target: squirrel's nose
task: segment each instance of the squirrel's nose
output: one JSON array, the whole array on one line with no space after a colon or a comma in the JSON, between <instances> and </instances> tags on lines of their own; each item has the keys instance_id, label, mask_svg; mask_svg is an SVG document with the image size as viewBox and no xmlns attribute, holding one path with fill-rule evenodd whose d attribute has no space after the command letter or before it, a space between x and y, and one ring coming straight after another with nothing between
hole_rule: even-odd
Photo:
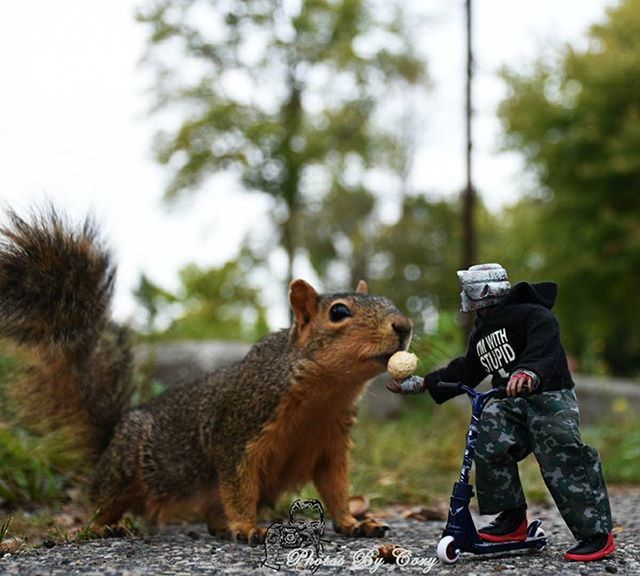
<instances>
[{"instance_id":1,"label":"squirrel's nose","mask_svg":"<svg viewBox=\"0 0 640 576\"><path fill-rule=\"evenodd\" d=\"M393 318L391 322L392 327L395 332L399 337L401 346L403 348L407 345L412 333L413 327L413 322L408 318L402 316L398 316Z\"/></svg>"}]
</instances>

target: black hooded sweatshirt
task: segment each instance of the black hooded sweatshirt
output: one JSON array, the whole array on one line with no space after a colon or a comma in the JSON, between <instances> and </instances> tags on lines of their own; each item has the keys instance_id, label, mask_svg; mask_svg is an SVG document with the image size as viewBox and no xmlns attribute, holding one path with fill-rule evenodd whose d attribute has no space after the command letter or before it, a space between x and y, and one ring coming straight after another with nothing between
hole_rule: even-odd
<instances>
[{"instance_id":1,"label":"black hooded sweatshirt","mask_svg":"<svg viewBox=\"0 0 640 576\"><path fill-rule=\"evenodd\" d=\"M460 382L475 388L487 375L492 375L492 387L504 386L512 374L521 370L533 372L539 377L539 383L535 392L553 391L573 388L574 384L568 366L567 358L560 340L559 327L556 317L551 311L557 297L558 285L552 282L533 284L522 282L514 285L502 302L489 310L484 317L478 315L469 338L467 354L453 360L446 367L427 374L425 380L427 388L436 402L440 404L459 393L435 389L438 381L451 382Z\"/></svg>"}]
</instances>

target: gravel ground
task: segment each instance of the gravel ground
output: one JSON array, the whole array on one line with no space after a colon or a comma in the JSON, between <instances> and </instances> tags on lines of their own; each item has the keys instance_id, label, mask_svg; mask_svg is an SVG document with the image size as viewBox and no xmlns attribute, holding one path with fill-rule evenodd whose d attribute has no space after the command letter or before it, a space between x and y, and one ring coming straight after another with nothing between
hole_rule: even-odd
<instances>
[{"instance_id":1,"label":"gravel ground","mask_svg":"<svg viewBox=\"0 0 640 576\"><path fill-rule=\"evenodd\" d=\"M640 508L640 493L634 492L617 492L611 496L618 550L611 558L592 563L573 563L562 560L563 551L574 543L571 536L553 506L539 506L530 508L530 515L541 519L549 540L549 546L542 551L486 556L463 554L455 565L442 565L436 560L435 551L444 524L441 520L426 522L388 518L392 531L382 540L349 539L336 535L329 526L326 531L323 558L326 564L317 568L316 574L386 574L392 572L400 574L436 574L478 576L491 574L529 576L564 574L584 576L594 574L640 574L639 522L636 513ZM28 576L43 575L105 575L139 576L153 574L181 575L186 574L277 574L276 570L260 565L266 553L263 546L252 548L211 539L202 525L181 525L166 528L154 535L142 538L105 539L78 544L59 545L51 548L42 547L3 556L0 560L0 574ZM373 565L371 551L381 544L396 544L409 551L408 563L403 566L388 563ZM294 569L283 564L280 573L294 573ZM299 566L299 572L313 574L310 567Z\"/></svg>"}]
</instances>

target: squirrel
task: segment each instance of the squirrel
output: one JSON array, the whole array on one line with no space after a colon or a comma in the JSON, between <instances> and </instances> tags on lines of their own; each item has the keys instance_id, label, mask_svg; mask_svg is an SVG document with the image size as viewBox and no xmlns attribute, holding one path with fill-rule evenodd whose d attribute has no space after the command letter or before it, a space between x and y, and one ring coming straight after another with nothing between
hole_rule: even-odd
<instances>
[{"instance_id":1,"label":"squirrel","mask_svg":"<svg viewBox=\"0 0 640 576\"><path fill-rule=\"evenodd\" d=\"M291 328L271 333L254 345L242 361L173 387L141 406L133 406L133 357L128 329L111 322L109 312L116 268L92 218L76 226L49 205L25 218L9 209L7 222L0 230L0 334L29 349L34 360L16 388L26 416L46 425L47 429L65 427L85 451L93 469L88 492L97 509L95 526L115 525L127 510L145 517L153 525L163 522L167 508L187 502L196 503L212 535L255 544L263 541L266 530L258 525L259 509L273 505L281 494L313 481L339 533L352 536L383 536L389 526L369 517L359 521L349 513L349 453L356 403L368 380L384 372L390 355L409 346L413 325L389 299L369 295L366 282L360 281L355 293L320 294L305 280L292 281L288 297L294 316Z\"/></svg>"}]
</instances>

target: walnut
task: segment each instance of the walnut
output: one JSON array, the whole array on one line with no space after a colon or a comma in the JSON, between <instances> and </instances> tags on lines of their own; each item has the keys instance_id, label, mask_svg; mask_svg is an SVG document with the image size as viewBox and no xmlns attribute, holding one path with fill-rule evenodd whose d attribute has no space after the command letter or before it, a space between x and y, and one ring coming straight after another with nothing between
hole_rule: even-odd
<instances>
[{"instance_id":1,"label":"walnut","mask_svg":"<svg viewBox=\"0 0 640 576\"><path fill-rule=\"evenodd\" d=\"M393 379L399 382L409 377L416 371L418 360L417 356L412 353L404 351L399 351L392 355L387 364L387 369Z\"/></svg>"}]
</instances>

